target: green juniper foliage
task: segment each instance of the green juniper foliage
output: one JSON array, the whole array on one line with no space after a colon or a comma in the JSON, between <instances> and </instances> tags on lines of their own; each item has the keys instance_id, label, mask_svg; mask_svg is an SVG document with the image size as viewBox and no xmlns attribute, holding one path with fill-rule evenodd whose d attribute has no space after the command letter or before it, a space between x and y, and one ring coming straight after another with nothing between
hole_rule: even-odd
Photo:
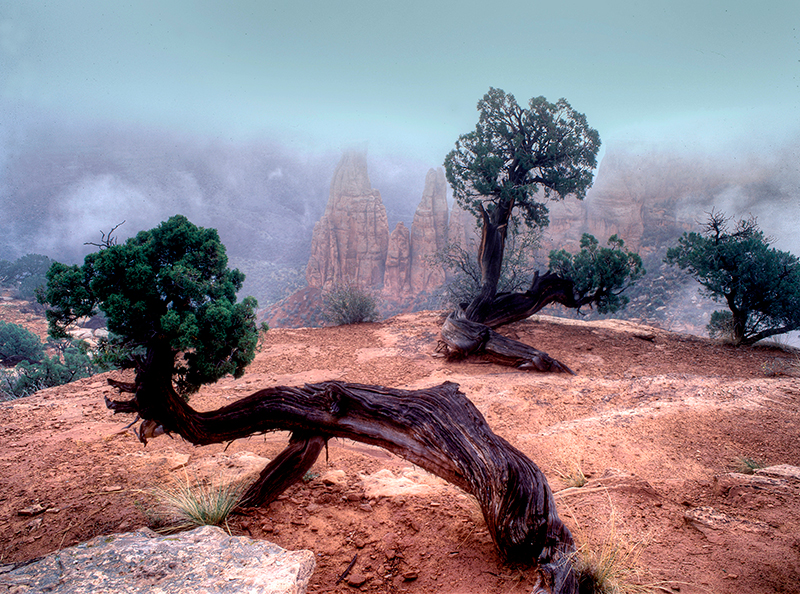
<instances>
[{"instance_id":1,"label":"green juniper foliage","mask_svg":"<svg viewBox=\"0 0 800 594\"><path fill-rule=\"evenodd\" d=\"M549 270L564 278L571 279L575 284L575 292L584 295L594 295L593 302L600 314L613 313L625 307L629 300L622 292L645 274L642 261L638 254L629 251L624 245L624 241L615 234L608 239L608 247L600 247L597 239L589 234L583 234L580 244L581 250L573 255L564 250L550 252Z\"/></svg>"},{"instance_id":2,"label":"green juniper foliage","mask_svg":"<svg viewBox=\"0 0 800 594\"><path fill-rule=\"evenodd\" d=\"M245 277L240 271L227 268L227 256L216 230L197 227L182 215L176 215L153 229L139 233L121 245L112 240L98 245L99 251L87 255L82 266L54 263L47 273L48 283L41 300L50 307L47 312L51 335L64 336L69 326L79 318L96 314L97 308L104 313L114 346L124 350L142 376L154 368L156 358L173 357L173 379L184 396L228 374L240 377L254 356L258 335L255 323L256 301L251 296L237 303L236 295Z\"/></svg>"},{"instance_id":3,"label":"green juniper foliage","mask_svg":"<svg viewBox=\"0 0 800 594\"><path fill-rule=\"evenodd\" d=\"M743 219L733 222L722 213L712 211L701 233L693 232L683 233L676 247L668 249L665 262L688 272L702 285L704 293L716 301L725 303L729 310L713 312L708 327L711 336L728 336L735 345L748 345L769 337L800 329L800 260L794 255L770 247L770 242L759 228L755 219Z\"/></svg>"},{"instance_id":4,"label":"green juniper foliage","mask_svg":"<svg viewBox=\"0 0 800 594\"><path fill-rule=\"evenodd\" d=\"M16 324L0 321L0 366L11 367L23 362L34 363L40 361L44 356L44 346L38 336L23 327Z\"/></svg>"},{"instance_id":5,"label":"green juniper foliage","mask_svg":"<svg viewBox=\"0 0 800 594\"><path fill-rule=\"evenodd\" d=\"M600 143L599 132L589 127L585 116L575 111L564 98L552 104L541 96L530 99L527 107L520 106L514 97L500 89L491 88L477 105L481 115L474 131L460 136L453 151L448 154L445 161L446 174L459 204L480 218L482 209L489 211L518 207L526 224L532 227L547 225L548 216L545 200L573 195L582 200L591 185Z\"/></svg>"}]
</instances>

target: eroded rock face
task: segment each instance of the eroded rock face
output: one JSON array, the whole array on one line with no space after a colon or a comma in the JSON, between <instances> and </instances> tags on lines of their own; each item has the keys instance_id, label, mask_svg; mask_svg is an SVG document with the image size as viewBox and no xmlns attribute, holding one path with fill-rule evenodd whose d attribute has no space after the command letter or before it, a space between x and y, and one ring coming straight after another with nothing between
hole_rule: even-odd
<instances>
[{"instance_id":1,"label":"eroded rock face","mask_svg":"<svg viewBox=\"0 0 800 594\"><path fill-rule=\"evenodd\" d=\"M445 247L447 242L448 220L447 187L443 169L430 169L427 173L422 198L416 210L411 228L411 266L410 281L412 293L430 292L442 286L445 281L445 271L441 266L433 265L429 260L437 251Z\"/></svg>"},{"instance_id":2,"label":"eroded rock face","mask_svg":"<svg viewBox=\"0 0 800 594\"><path fill-rule=\"evenodd\" d=\"M378 190L372 189L367 172L366 154L362 151L349 151L344 154L335 171L331 185L329 198L324 215L314 226L311 254L306 271L306 281L311 288L326 289L336 283L348 281L367 287L379 287L383 284L389 239L387 215Z\"/></svg>"},{"instance_id":3,"label":"eroded rock face","mask_svg":"<svg viewBox=\"0 0 800 594\"><path fill-rule=\"evenodd\" d=\"M394 296L402 296L411 292L411 237L409 229L400 221L390 235L385 269L384 284L384 292Z\"/></svg>"},{"instance_id":4,"label":"eroded rock face","mask_svg":"<svg viewBox=\"0 0 800 594\"><path fill-rule=\"evenodd\" d=\"M448 241L452 244L458 245L464 250L477 252L477 248L480 238L476 228L475 216L464 210L455 202L450 214L448 227L449 231L448 236Z\"/></svg>"},{"instance_id":5,"label":"eroded rock face","mask_svg":"<svg viewBox=\"0 0 800 594\"><path fill-rule=\"evenodd\" d=\"M17 591L48 592L55 594L88 594L93 593L120 594L132 592L169 592L219 594L234 592L259 592L263 594L304 594L315 567L314 553L308 550L288 551L268 541L257 541L247 537L231 536L218 527L206 526L174 535L162 536L146 528L135 532L98 537L79 545L58 551L7 573L0 574L0 588L22 588Z\"/></svg>"}]
</instances>

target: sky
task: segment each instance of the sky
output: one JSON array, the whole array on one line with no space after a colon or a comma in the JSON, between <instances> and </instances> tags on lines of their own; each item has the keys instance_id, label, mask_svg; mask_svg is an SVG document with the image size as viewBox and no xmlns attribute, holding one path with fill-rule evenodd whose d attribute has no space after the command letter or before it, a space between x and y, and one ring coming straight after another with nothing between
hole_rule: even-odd
<instances>
[{"instance_id":1,"label":"sky","mask_svg":"<svg viewBox=\"0 0 800 594\"><path fill-rule=\"evenodd\" d=\"M501 87L522 102L540 94L552 101L565 97L607 141L640 135L725 137L759 129L781 134L800 130L800 2L789 0L560 1L552 2L497 0L479 3L470 1L296 0L162 1L0 0L0 102L7 127L9 118L44 117L55 120L103 122L234 140L269 138L306 152L366 144L371 152L407 152L438 166L460 134L470 131L477 121L476 103L490 87Z\"/></svg>"}]
</instances>

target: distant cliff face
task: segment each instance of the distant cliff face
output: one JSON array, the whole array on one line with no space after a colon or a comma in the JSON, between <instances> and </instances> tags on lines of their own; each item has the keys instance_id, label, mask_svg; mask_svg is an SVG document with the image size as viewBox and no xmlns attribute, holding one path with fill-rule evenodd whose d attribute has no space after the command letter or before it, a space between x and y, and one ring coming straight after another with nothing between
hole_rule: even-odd
<instances>
[{"instance_id":1,"label":"distant cliff face","mask_svg":"<svg viewBox=\"0 0 800 594\"><path fill-rule=\"evenodd\" d=\"M320 322L320 301L323 293L338 283L351 282L379 294L383 313L396 313L415 309L445 283L445 270L431 262L433 255L447 244L448 224L447 186L442 168L428 170L422 196L410 229L401 221L389 235L386 211L379 191L371 187L367 169L366 153L351 151L344 154L335 170L324 215L314 226L310 256L306 269L307 288L297 292L273 308L266 316L272 326L290 326Z\"/></svg>"},{"instance_id":2,"label":"distant cliff face","mask_svg":"<svg viewBox=\"0 0 800 594\"><path fill-rule=\"evenodd\" d=\"M582 233L587 232L596 236L602 242L611 235L618 234L628 246L646 256L655 253L665 246L673 244L684 231L696 228L712 209L723 210L728 216L745 217L752 213L765 223L760 211L767 213L767 204L781 205L786 199L779 190L769 194L767 188L777 186L773 169L762 164L720 161L668 151L645 145L610 147L603 159L594 184L583 203L572 198L550 204L550 223L548 234L554 248L576 248Z\"/></svg>"},{"instance_id":3,"label":"distant cliff face","mask_svg":"<svg viewBox=\"0 0 800 594\"><path fill-rule=\"evenodd\" d=\"M344 154L336 168L331 185L329 198L324 215L314 226L311 254L306 271L306 279L309 287L326 289L337 283L350 281L366 287L375 287L383 284L389 239L387 215L379 191L372 188L367 173L366 153L353 151Z\"/></svg>"}]
</instances>

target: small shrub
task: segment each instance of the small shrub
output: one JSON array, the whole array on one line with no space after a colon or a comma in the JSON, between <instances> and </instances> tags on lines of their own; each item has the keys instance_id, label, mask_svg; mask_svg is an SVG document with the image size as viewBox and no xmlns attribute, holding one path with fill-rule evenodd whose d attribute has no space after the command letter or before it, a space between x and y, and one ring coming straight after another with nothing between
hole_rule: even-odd
<instances>
[{"instance_id":1,"label":"small shrub","mask_svg":"<svg viewBox=\"0 0 800 594\"><path fill-rule=\"evenodd\" d=\"M335 325L344 325L378 320L377 302L376 297L353 282L338 283L330 290L323 295L323 315L326 321Z\"/></svg>"},{"instance_id":2,"label":"small shrub","mask_svg":"<svg viewBox=\"0 0 800 594\"><path fill-rule=\"evenodd\" d=\"M85 343L71 340L63 340L49 344L58 352L53 356L44 355L41 360L33 362L23 361L16 366L13 370L0 372L0 400L9 400L27 396L43 389L68 383L83 378L90 376L100 371L89 356L87 347Z\"/></svg>"},{"instance_id":3,"label":"small shrub","mask_svg":"<svg viewBox=\"0 0 800 594\"><path fill-rule=\"evenodd\" d=\"M741 456L736 459L735 466L735 471L742 474L754 474L756 470L766 467L763 462L747 457Z\"/></svg>"},{"instance_id":4,"label":"small shrub","mask_svg":"<svg viewBox=\"0 0 800 594\"><path fill-rule=\"evenodd\" d=\"M712 312L709 323L706 327L710 337L713 339L718 339L724 343L729 344L734 344L734 332L733 317L730 311L716 311Z\"/></svg>"},{"instance_id":5,"label":"small shrub","mask_svg":"<svg viewBox=\"0 0 800 594\"><path fill-rule=\"evenodd\" d=\"M186 476L184 480L176 480L172 485L153 489L153 494L160 505L156 517L162 519L163 523L171 523L174 530L181 530L205 525L220 526L226 523L227 519L237 506L244 492L245 484L234 482L219 484L200 482L192 484Z\"/></svg>"},{"instance_id":6,"label":"small shrub","mask_svg":"<svg viewBox=\"0 0 800 594\"><path fill-rule=\"evenodd\" d=\"M44 356L44 347L39 337L23 327L16 324L0 321L0 365L7 367L12 367L22 362L35 363L42 360Z\"/></svg>"}]
</instances>

